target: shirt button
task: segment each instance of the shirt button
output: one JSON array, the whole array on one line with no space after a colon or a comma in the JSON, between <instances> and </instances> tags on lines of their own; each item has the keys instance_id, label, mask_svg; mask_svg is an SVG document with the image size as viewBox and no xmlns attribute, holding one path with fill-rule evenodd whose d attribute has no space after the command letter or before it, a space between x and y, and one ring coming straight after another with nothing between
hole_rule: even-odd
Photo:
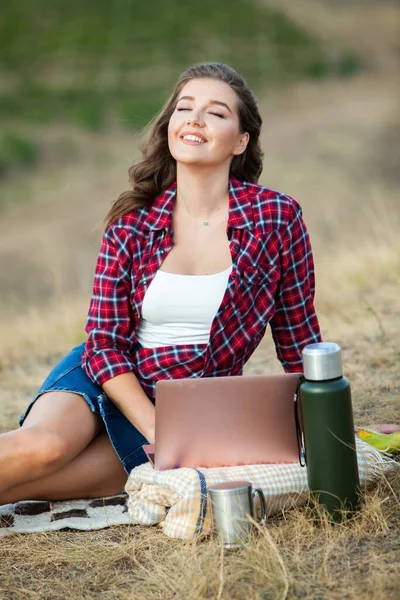
<instances>
[{"instance_id":1,"label":"shirt button","mask_svg":"<svg viewBox=\"0 0 400 600\"><path fill-rule=\"evenodd\" d=\"M165 250L162 249L160 252L161 254L165 254Z\"/></svg>"}]
</instances>

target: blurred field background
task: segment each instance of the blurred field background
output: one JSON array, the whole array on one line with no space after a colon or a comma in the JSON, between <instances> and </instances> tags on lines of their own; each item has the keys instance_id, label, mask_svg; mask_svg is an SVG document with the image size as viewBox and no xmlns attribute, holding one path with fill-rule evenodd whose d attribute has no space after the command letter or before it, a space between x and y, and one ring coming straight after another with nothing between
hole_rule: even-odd
<instances>
[{"instance_id":1,"label":"blurred field background","mask_svg":"<svg viewBox=\"0 0 400 600\"><path fill-rule=\"evenodd\" d=\"M101 233L101 222L114 198L127 187L127 169L138 153L141 129L166 100L180 72L192 64L209 59L229 63L245 76L257 96L264 120L263 145L266 155L261 183L294 196L300 203L310 232L316 268L316 306L324 338L342 345L345 373L351 382L356 423L399 422L400 308L400 207L399 4L393 0L257 0L183 1L87 0L31 1L17 0L2 7L0 22L0 432L15 428L20 414L55 362L73 346L85 339L84 327ZM318 527L308 511L294 511L270 522L249 547L234 553L222 553L212 539L187 544L167 538L156 528L121 528L94 533L68 532L5 538L0 547L0 598L132 598L139 599L190 598L256 599L303 598L321 600L367 597L371 600L398 598L400 545L399 477L366 492L366 507L350 525L332 528L322 521ZM247 372L280 371L269 332L248 365Z\"/></svg>"}]
</instances>

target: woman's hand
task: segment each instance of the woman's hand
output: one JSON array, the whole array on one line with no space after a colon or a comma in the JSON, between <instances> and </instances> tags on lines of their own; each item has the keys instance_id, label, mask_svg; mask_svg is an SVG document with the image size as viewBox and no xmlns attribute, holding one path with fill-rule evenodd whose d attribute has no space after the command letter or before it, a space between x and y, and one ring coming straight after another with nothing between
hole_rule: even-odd
<instances>
[{"instance_id":1,"label":"woman's hand","mask_svg":"<svg viewBox=\"0 0 400 600\"><path fill-rule=\"evenodd\" d=\"M145 436L148 441L150 444L154 444L155 442L155 429L153 428L154 429L150 429L147 435Z\"/></svg>"}]
</instances>

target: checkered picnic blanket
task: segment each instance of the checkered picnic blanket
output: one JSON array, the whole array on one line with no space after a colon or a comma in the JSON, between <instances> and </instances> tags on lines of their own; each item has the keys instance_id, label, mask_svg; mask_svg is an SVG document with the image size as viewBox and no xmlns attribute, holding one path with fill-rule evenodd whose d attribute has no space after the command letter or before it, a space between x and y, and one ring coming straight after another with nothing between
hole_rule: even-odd
<instances>
[{"instance_id":1,"label":"checkered picnic blanket","mask_svg":"<svg viewBox=\"0 0 400 600\"><path fill-rule=\"evenodd\" d=\"M215 468L183 468L161 471L155 471L149 462L132 469L125 488L128 495L128 512L132 522L144 525L160 525L167 536L176 538L189 539L198 534L210 532L211 527L210 508L207 490L209 486L226 481L246 480L252 483L253 488L261 488L266 498L268 517L295 505L300 506L306 503L308 496L307 471L298 464L264 464ZM361 487L365 487L395 465L399 465L366 443L356 438L357 454Z\"/></svg>"}]
</instances>

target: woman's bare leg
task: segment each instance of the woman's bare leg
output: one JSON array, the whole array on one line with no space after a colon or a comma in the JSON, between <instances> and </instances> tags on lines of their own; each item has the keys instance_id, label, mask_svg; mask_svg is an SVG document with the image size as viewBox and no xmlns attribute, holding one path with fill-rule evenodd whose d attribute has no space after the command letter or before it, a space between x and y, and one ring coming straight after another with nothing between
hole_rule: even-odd
<instances>
[{"instance_id":1,"label":"woman's bare leg","mask_svg":"<svg viewBox=\"0 0 400 600\"><path fill-rule=\"evenodd\" d=\"M58 470L83 451L98 434L104 426L101 417L91 412L90 408L82 396L76 394L63 392L49 392L40 396L34 403L21 428L17 430L0 435L0 495L8 489L22 483L44 477Z\"/></svg>"},{"instance_id":2,"label":"woman's bare leg","mask_svg":"<svg viewBox=\"0 0 400 600\"><path fill-rule=\"evenodd\" d=\"M111 495L119 493L123 489L128 476L121 464L114 450L105 429L77 456L66 465L54 473L45 476L39 479L17 485L0 494L0 505L25 500L63 500L77 498L91 498Z\"/></svg>"}]
</instances>

